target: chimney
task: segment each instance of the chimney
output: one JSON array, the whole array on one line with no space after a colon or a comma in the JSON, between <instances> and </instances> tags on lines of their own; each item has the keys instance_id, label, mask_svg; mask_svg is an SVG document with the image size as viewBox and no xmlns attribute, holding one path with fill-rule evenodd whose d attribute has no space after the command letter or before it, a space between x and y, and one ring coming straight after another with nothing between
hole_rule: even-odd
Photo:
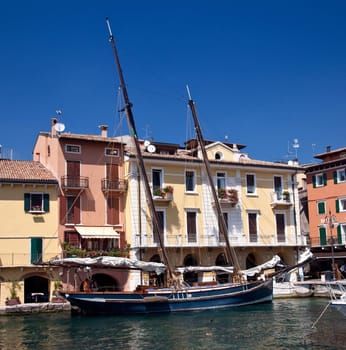
<instances>
[{"instance_id":1,"label":"chimney","mask_svg":"<svg viewBox=\"0 0 346 350\"><path fill-rule=\"evenodd\" d=\"M327 146L326 149L326 151L327 153L331 151L331 146Z\"/></svg>"},{"instance_id":2,"label":"chimney","mask_svg":"<svg viewBox=\"0 0 346 350\"><path fill-rule=\"evenodd\" d=\"M100 125L99 127L101 130L101 136L103 137L107 137L107 133L108 127L107 125Z\"/></svg>"},{"instance_id":3,"label":"chimney","mask_svg":"<svg viewBox=\"0 0 346 350\"><path fill-rule=\"evenodd\" d=\"M57 123L57 119L53 117L51 120L51 135L52 137L56 136L56 131L55 126Z\"/></svg>"}]
</instances>

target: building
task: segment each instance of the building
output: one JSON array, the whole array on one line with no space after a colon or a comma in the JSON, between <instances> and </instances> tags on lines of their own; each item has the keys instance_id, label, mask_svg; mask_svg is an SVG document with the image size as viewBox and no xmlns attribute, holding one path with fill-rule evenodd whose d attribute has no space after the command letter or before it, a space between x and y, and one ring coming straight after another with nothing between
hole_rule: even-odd
<instances>
[{"instance_id":1,"label":"building","mask_svg":"<svg viewBox=\"0 0 346 350\"><path fill-rule=\"evenodd\" d=\"M300 250L307 246L307 237L301 233L300 225L298 188L297 175L303 173L302 168L295 163L289 164L274 163L250 159L243 151L244 145L206 141L206 148L219 198L228 229L228 239L236 251L242 269L246 269L270 260L276 253L287 266L296 263ZM142 151L160 224L163 229L163 239L173 267L227 265L225 253L225 239L219 234L218 221L200 152L196 140L189 140L182 149L177 144L156 143L142 143ZM127 138L127 149L128 159L126 167L129 181L129 189L126 201L127 240L131 245L131 252L136 258L148 261L159 261L157 233L153 232L143 185L138 181L139 177L133 148ZM203 272L196 274L187 272L184 277L187 282L201 282L213 279L221 280L226 277ZM156 283L145 279L151 277L146 276L143 283Z\"/></svg>"},{"instance_id":2,"label":"building","mask_svg":"<svg viewBox=\"0 0 346 350\"><path fill-rule=\"evenodd\" d=\"M17 297L22 304L37 301L46 301L50 300L59 280L58 269L53 267L49 268L41 263L51 259L60 253L60 248L58 240L57 221L57 209L58 183L54 175L39 162L29 161L19 161L0 159L0 211L1 215L0 238L0 306L6 303L17 303Z\"/></svg>"},{"instance_id":3,"label":"building","mask_svg":"<svg viewBox=\"0 0 346 350\"><path fill-rule=\"evenodd\" d=\"M56 224L61 250L61 257L85 257L105 255L127 256L128 248L125 233L125 225L124 200L127 189L127 181L124 177L123 158L123 145L113 138L107 137L107 126L102 125L99 127L101 131L100 135L87 135L64 133L64 126L53 117L50 132L40 132L35 143L33 154L35 161L39 162L49 169L58 180L59 185L58 208L59 215ZM64 269L62 273L62 279L67 288L81 289L85 279L92 276L99 289L106 285L114 290L119 289L116 280L122 285L126 284L127 276L114 278L114 272L110 271L106 272L97 270Z\"/></svg>"},{"instance_id":4,"label":"building","mask_svg":"<svg viewBox=\"0 0 346 350\"><path fill-rule=\"evenodd\" d=\"M326 274L326 277L332 278L333 273L332 266L332 259L340 268L346 261L346 251L345 247L346 243L346 148L342 148L333 150L328 146L325 152L314 156L321 162L306 167L309 218L310 230L311 250L318 259L312 266L312 272L315 277L320 277L320 274ZM334 273L338 273L335 269Z\"/></svg>"}]
</instances>

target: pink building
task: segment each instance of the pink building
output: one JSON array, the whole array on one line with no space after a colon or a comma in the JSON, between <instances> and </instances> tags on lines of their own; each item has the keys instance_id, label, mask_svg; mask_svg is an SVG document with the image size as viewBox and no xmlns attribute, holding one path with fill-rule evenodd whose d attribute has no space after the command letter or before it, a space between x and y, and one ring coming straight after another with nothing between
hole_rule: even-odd
<instances>
[{"instance_id":1,"label":"pink building","mask_svg":"<svg viewBox=\"0 0 346 350\"><path fill-rule=\"evenodd\" d=\"M71 255L84 256L115 254L126 254L124 200L127 184L124 178L123 154L124 146L113 138L107 137L107 126L100 126L101 131L100 135L86 135L63 133L63 126L53 117L50 132L39 132L34 148L34 160L38 161L51 171L59 181L59 220L57 226L63 257Z\"/></svg>"}]
</instances>

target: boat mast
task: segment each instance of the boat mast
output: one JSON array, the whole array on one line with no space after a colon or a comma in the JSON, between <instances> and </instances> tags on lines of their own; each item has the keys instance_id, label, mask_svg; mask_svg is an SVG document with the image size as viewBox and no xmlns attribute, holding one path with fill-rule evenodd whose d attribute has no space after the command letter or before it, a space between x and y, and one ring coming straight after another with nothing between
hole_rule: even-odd
<instances>
[{"instance_id":1,"label":"boat mast","mask_svg":"<svg viewBox=\"0 0 346 350\"><path fill-rule=\"evenodd\" d=\"M168 273L170 278L173 278L173 270L166 251L163 240L163 232L161 227L159 224L158 216L155 207L154 202L150 188L147 174L145 168L137 133L132 111L132 104L129 99L124 78L121 67L120 62L115 43L108 18L106 18L106 22L108 27L110 37L109 37L113 50L116 65L119 77L121 90L122 90L124 99L125 106L124 109L126 114L129 127L131 135L135 145L137 165L144 183L145 190L149 208L153 224L154 232L157 232L160 246L160 252L164 262L167 267Z\"/></svg>"},{"instance_id":2,"label":"boat mast","mask_svg":"<svg viewBox=\"0 0 346 350\"><path fill-rule=\"evenodd\" d=\"M228 237L228 231L224 216L222 212L219 200L217 195L212 176L211 169L208 159L207 154L205 147L205 144L201 130L196 111L194 101L192 100L188 86L187 85L187 90L189 99L188 103L191 110L197 136L198 141L201 149L203 161L205 166L207 175L215 206L217 212L217 216L220 230L225 240L226 244L226 252L228 263L234 266L235 273L237 273L240 269L239 263L236 255L234 250L231 246Z\"/></svg>"}]
</instances>

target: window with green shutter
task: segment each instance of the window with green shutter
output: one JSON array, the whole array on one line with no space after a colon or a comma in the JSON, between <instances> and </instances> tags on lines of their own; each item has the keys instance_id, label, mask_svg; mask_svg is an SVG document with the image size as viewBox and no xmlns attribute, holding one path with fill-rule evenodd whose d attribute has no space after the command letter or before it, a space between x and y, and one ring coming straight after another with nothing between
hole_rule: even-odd
<instances>
[{"instance_id":1,"label":"window with green shutter","mask_svg":"<svg viewBox=\"0 0 346 350\"><path fill-rule=\"evenodd\" d=\"M340 224L337 228L337 238L338 244L342 244L342 228Z\"/></svg>"},{"instance_id":2,"label":"window with green shutter","mask_svg":"<svg viewBox=\"0 0 346 350\"><path fill-rule=\"evenodd\" d=\"M327 241L326 228L324 227L320 227L319 229L320 241L320 245L322 246L327 245Z\"/></svg>"},{"instance_id":3,"label":"window with green shutter","mask_svg":"<svg viewBox=\"0 0 346 350\"><path fill-rule=\"evenodd\" d=\"M38 213L49 212L49 194L45 193L24 193L24 210L25 212L34 213Z\"/></svg>"},{"instance_id":4,"label":"window with green shutter","mask_svg":"<svg viewBox=\"0 0 346 350\"><path fill-rule=\"evenodd\" d=\"M323 201L319 202L318 203L318 214L325 214L325 202Z\"/></svg>"},{"instance_id":5,"label":"window with green shutter","mask_svg":"<svg viewBox=\"0 0 346 350\"><path fill-rule=\"evenodd\" d=\"M31 264L40 263L42 262L42 238L31 238Z\"/></svg>"},{"instance_id":6,"label":"window with green shutter","mask_svg":"<svg viewBox=\"0 0 346 350\"><path fill-rule=\"evenodd\" d=\"M327 184L327 174L325 173L323 173L323 185L326 186Z\"/></svg>"}]
</instances>

